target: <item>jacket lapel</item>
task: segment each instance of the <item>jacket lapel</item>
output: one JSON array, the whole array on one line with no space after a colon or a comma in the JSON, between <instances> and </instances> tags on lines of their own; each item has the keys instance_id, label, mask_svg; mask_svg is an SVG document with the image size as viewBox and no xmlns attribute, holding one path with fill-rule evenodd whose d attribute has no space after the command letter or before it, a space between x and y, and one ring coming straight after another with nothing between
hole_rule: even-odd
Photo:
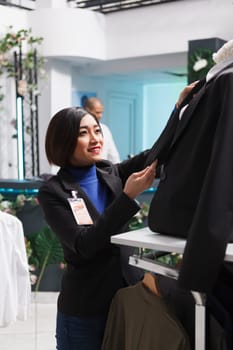
<instances>
[{"instance_id":1,"label":"jacket lapel","mask_svg":"<svg viewBox=\"0 0 233 350\"><path fill-rule=\"evenodd\" d=\"M71 191L75 191L79 192L80 188L77 184L76 182L70 174L65 169L61 168L58 173L58 176L60 181L64 188L68 193L69 191L71 196L72 195Z\"/></svg>"},{"instance_id":2,"label":"jacket lapel","mask_svg":"<svg viewBox=\"0 0 233 350\"><path fill-rule=\"evenodd\" d=\"M96 219L100 215L99 213L89 198L79 185L68 172L64 169L60 169L58 173L60 181L65 190L69 193L69 197L72 197L72 191L76 191L77 193L77 197L79 197L83 198L86 204L89 213L93 219Z\"/></svg>"},{"instance_id":3,"label":"jacket lapel","mask_svg":"<svg viewBox=\"0 0 233 350\"><path fill-rule=\"evenodd\" d=\"M233 67L232 60L226 65L218 70L214 67L212 68L213 70L214 72L210 79L206 82L206 78L203 79L198 82L196 86L192 89L191 94L188 94L181 107L185 106L184 105L189 103L189 104L183 115L181 120L178 124L173 140L169 149L170 150L174 145L180 137L188 124L193 115L194 112L200 100L204 94L205 92L206 87L212 79L218 76L227 68L227 69L231 69ZM192 95L195 94L196 92L196 94L192 99ZM216 69L216 73L214 70L215 69Z\"/></svg>"},{"instance_id":4,"label":"jacket lapel","mask_svg":"<svg viewBox=\"0 0 233 350\"><path fill-rule=\"evenodd\" d=\"M189 104L183 114L182 117L177 126L176 133L175 131L174 137L171 144L170 149L171 149L180 137L184 131L192 117L197 106L200 100L204 94L205 92L205 84L199 91L191 100Z\"/></svg>"},{"instance_id":5,"label":"jacket lapel","mask_svg":"<svg viewBox=\"0 0 233 350\"><path fill-rule=\"evenodd\" d=\"M100 215L96 209L93 205L89 198L79 185L76 182L70 174L64 169L60 169L58 173L60 181L64 189L68 192L70 197L72 196L72 191L77 191L77 196L80 197L84 198L88 209L95 217ZM98 163L96 164L97 170L97 174L100 179L106 184L112 193L114 198L115 197L119 195L119 194L122 190L122 185L121 181L119 177L112 174L110 174L106 171L98 167Z\"/></svg>"},{"instance_id":6,"label":"jacket lapel","mask_svg":"<svg viewBox=\"0 0 233 350\"><path fill-rule=\"evenodd\" d=\"M98 168L98 163L97 165L97 174L100 179L102 179L103 183L104 181L108 187L114 195L114 196L118 196L119 194L122 190L122 186L121 179L117 176L112 175L114 174L109 174L109 173L100 168Z\"/></svg>"}]
</instances>

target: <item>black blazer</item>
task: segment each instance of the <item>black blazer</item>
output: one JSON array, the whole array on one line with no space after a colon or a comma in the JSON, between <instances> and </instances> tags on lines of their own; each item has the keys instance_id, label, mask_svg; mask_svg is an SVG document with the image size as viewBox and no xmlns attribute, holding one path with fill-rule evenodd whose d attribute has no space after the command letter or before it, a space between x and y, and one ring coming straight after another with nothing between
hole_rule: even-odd
<instances>
[{"instance_id":1,"label":"black blazer","mask_svg":"<svg viewBox=\"0 0 233 350\"><path fill-rule=\"evenodd\" d=\"M179 122L179 110L173 113L167 126L154 150L154 157L158 157L159 161L162 165L161 180L151 204L149 215L149 227L154 231L169 235L187 237L187 243L180 272L179 281L182 286L189 289L205 292L212 290L223 262L227 243L232 240L233 224L233 93L233 65L231 64L211 80L203 85L203 80L200 84L199 89L190 101Z\"/></svg>"},{"instance_id":2,"label":"black blazer","mask_svg":"<svg viewBox=\"0 0 233 350\"><path fill-rule=\"evenodd\" d=\"M40 188L38 198L44 212L46 220L59 239L63 247L67 268L63 278L61 291L58 303L58 310L68 315L81 316L103 314L107 312L110 303L113 296L118 289L132 283L136 283L142 276L142 271L128 266L128 256L133 253L131 248L124 247L120 248L115 245L110 244L110 237L114 234L127 230L125 225L128 221L139 209L138 204L123 193L122 189L127 178L132 172L141 170L144 166L148 152L144 152L139 155L118 165L114 165L107 161L97 162L97 175L101 181L105 183L109 190L109 196L111 203L101 216L85 193L65 169L61 169L58 174L50 179ZM71 197L71 191L77 191L79 197L83 198L94 223L93 225L77 225L67 199Z\"/></svg>"}]
</instances>

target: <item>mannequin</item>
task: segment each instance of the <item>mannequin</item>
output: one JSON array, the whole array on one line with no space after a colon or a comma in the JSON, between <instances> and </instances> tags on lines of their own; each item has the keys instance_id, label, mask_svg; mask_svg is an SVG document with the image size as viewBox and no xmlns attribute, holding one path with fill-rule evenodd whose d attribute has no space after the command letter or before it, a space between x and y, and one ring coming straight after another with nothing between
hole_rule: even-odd
<instances>
[{"instance_id":1,"label":"mannequin","mask_svg":"<svg viewBox=\"0 0 233 350\"><path fill-rule=\"evenodd\" d=\"M178 281L180 286L188 290L193 290L207 293L212 292L224 263L224 257L227 243L233 241L233 229L232 225L233 219L233 205L231 195L233 188L233 120L232 116L233 104L233 39L222 46L214 56L216 64L208 73L202 84L195 86L195 94L191 91L185 100L173 113L167 125L154 148L154 159L158 158L158 165L161 169L159 186L151 202L148 219L148 223L151 230L157 232L178 237L187 238L187 242ZM181 109L183 111L182 118L179 118Z\"/></svg>"},{"instance_id":2,"label":"mannequin","mask_svg":"<svg viewBox=\"0 0 233 350\"><path fill-rule=\"evenodd\" d=\"M213 54L213 59L216 64L220 63L230 58L233 59L233 39L223 45L217 52Z\"/></svg>"}]
</instances>

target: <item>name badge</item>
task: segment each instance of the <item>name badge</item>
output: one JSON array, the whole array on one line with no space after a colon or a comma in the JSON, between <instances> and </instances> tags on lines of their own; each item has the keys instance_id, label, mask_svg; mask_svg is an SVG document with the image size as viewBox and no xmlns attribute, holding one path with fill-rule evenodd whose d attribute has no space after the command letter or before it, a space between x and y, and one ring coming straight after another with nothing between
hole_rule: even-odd
<instances>
[{"instance_id":1,"label":"name badge","mask_svg":"<svg viewBox=\"0 0 233 350\"><path fill-rule=\"evenodd\" d=\"M93 222L88 211L85 203L83 199L84 198L68 198L68 201L70 205L72 212L76 221L78 225L89 225L93 224Z\"/></svg>"}]
</instances>

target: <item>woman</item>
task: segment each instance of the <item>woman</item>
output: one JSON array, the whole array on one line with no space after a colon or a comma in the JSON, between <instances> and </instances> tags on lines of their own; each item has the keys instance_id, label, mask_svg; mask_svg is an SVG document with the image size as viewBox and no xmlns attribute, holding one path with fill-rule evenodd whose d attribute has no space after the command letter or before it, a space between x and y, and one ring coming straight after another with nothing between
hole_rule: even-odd
<instances>
[{"instance_id":1,"label":"woman","mask_svg":"<svg viewBox=\"0 0 233 350\"><path fill-rule=\"evenodd\" d=\"M111 235L121 232L129 220L140 209L134 198L152 185L155 175L155 163L142 170L143 166L147 159L148 152L144 152L131 159L116 165L101 159L101 153L103 138L101 129L97 119L81 108L67 108L60 111L51 119L46 136L46 155L50 163L61 167L57 175L49 179L40 189L38 198L46 217L47 222L58 237L63 247L67 268L64 274L61 290L58 301L57 325L56 334L58 350L100 350L107 314L111 300L117 290L129 284L138 282L128 265L128 252L110 243Z\"/></svg>"}]
</instances>

